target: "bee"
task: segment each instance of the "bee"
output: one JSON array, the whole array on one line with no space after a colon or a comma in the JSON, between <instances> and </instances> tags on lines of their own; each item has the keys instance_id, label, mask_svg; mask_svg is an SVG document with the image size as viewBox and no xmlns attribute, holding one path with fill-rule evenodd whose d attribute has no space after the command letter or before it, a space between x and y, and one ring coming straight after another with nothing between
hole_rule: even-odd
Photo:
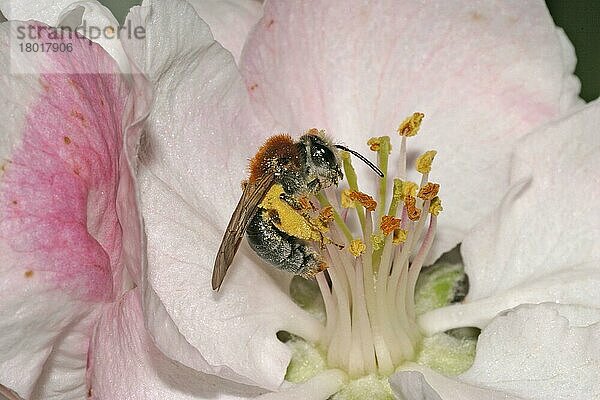
<instances>
[{"instance_id":1,"label":"bee","mask_svg":"<svg viewBox=\"0 0 600 400\"><path fill-rule=\"evenodd\" d=\"M278 213L260 206L267 196L274 197L274 201L282 200L284 206L288 205L295 210L302 209L301 200L316 194L322 190L338 183L343 178L339 150L348 151L361 159L383 178L383 173L366 158L342 145L334 144L322 131L311 129L295 141L287 134L276 135L269 138L250 161L250 172L248 180L242 183L243 192L226 229L216 257L212 277L212 288L218 291L239 247L245 232L250 246L261 258L277 268L308 278L326 267L320 255L306 240L290 234L281 229Z\"/></svg>"}]
</instances>

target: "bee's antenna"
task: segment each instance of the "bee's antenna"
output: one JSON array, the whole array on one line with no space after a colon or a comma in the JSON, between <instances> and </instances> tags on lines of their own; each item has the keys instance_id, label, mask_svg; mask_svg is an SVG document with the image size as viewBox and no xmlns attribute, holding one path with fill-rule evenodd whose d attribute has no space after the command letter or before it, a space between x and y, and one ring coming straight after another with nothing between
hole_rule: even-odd
<instances>
[{"instance_id":1,"label":"bee's antenna","mask_svg":"<svg viewBox=\"0 0 600 400\"><path fill-rule=\"evenodd\" d=\"M369 160L365 157L359 153L344 146L339 144L335 144L334 146L344 151L346 151L354 155L364 162L366 164L375 172L382 178L384 177L384 173L375 165Z\"/></svg>"}]
</instances>

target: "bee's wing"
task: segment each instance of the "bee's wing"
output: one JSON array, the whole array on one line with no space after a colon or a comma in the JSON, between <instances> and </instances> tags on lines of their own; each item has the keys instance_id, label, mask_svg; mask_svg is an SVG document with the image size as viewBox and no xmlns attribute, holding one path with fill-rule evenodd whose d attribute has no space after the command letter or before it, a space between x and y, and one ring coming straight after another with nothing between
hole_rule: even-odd
<instances>
[{"instance_id":1,"label":"bee's wing","mask_svg":"<svg viewBox=\"0 0 600 400\"><path fill-rule=\"evenodd\" d=\"M238 249L247 227L257 210L258 206L274 182L274 174L266 174L252 183L245 184L242 195L232 215L224 235L217 254L213 270L212 279L212 287L215 291L219 289Z\"/></svg>"}]
</instances>

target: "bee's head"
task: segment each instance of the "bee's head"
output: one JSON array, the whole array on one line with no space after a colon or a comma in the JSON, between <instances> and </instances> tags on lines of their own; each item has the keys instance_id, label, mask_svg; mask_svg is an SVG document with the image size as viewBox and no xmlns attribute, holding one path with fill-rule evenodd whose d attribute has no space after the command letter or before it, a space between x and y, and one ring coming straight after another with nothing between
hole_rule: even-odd
<instances>
[{"instance_id":1,"label":"bee's head","mask_svg":"<svg viewBox=\"0 0 600 400\"><path fill-rule=\"evenodd\" d=\"M305 157L305 173L307 180L307 184L311 192L315 193L327 187L338 184L339 180L343 178L340 159L337 150L330 140L324 135L323 131L318 131L315 129L311 129L304 135L300 137L299 142L304 149Z\"/></svg>"}]
</instances>

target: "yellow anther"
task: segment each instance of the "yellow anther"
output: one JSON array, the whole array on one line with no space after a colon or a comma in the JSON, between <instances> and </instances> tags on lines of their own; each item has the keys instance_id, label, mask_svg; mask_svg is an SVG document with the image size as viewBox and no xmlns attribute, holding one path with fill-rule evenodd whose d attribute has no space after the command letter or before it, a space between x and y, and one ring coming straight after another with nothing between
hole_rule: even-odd
<instances>
[{"instance_id":1,"label":"yellow anther","mask_svg":"<svg viewBox=\"0 0 600 400\"><path fill-rule=\"evenodd\" d=\"M371 236L371 240L373 248L374 252L383 248L385 243L385 236L382 234L372 234Z\"/></svg>"},{"instance_id":2,"label":"yellow anther","mask_svg":"<svg viewBox=\"0 0 600 400\"><path fill-rule=\"evenodd\" d=\"M429 209L429 212L433 215L437 216L443 209L441 199L438 197L434 197L431 201Z\"/></svg>"},{"instance_id":3,"label":"yellow anther","mask_svg":"<svg viewBox=\"0 0 600 400\"><path fill-rule=\"evenodd\" d=\"M299 208L299 211L307 212L316 211L317 209L308 198L309 197L303 196L297 199L297 200Z\"/></svg>"},{"instance_id":4,"label":"yellow anther","mask_svg":"<svg viewBox=\"0 0 600 400\"><path fill-rule=\"evenodd\" d=\"M355 202L351 199L350 194L353 191L350 189L344 189L341 193L341 206L344 208L355 208L356 206Z\"/></svg>"},{"instance_id":5,"label":"yellow anther","mask_svg":"<svg viewBox=\"0 0 600 400\"><path fill-rule=\"evenodd\" d=\"M320 260L317 264L317 265L312 267L305 272L300 275L301 276L306 279L309 279L313 277L320 272L321 272L328 268L328 264L324 261Z\"/></svg>"},{"instance_id":6,"label":"yellow anther","mask_svg":"<svg viewBox=\"0 0 600 400\"><path fill-rule=\"evenodd\" d=\"M405 205L407 209L407 214L409 218L413 221L417 221L419 219L421 215L421 211L420 209L416 207L416 201L415 197L411 196L406 196L405 200Z\"/></svg>"},{"instance_id":7,"label":"yellow anther","mask_svg":"<svg viewBox=\"0 0 600 400\"><path fill-rule=\"evenodd\" d=\"M409 181L403 181L401 187L401 199L404 200L408 196L410 196L415 197L418 189L418 185L416 183Z\"/></svg>"},{"instance_id":8,"label":"yellow anther","mask_svg":"<svg viewBox=\"0 0 600 400\"><path fill-rule=\"evenodd\" d=\"M350 160L350 153L346 151L342 151L339 153L342 160Z\"/></svg>"},{"instance_id":9,"label":"yellow anther","mask_svg":"<svg viewBox=\"0 0 600 400\"><path fill-rule=\"evenodd\" d=\"M427 151L417 158L416 163L416 168L418 172L422 174L429 173L431 170L431 165L435 156L438 152L434 150L429 150L431 151Z\"/></svg>"},{"instance_id":10,"label":"yellow anther","mask_svg":"<svg viewBox=\"0 0 600 400\"><path fill-rule=\"evenodd\" d=\"M350 191L349 195L350 199L354 201L359 203L369 211L374 211L377 205L377 202L370 196L364 193L357 191Z\"/></svg>"},{"instance_id":11,"label":"yellow anther","mask_svg":"<svg viewBox=\"0 0 600 400\"><path fill-rule=\"evenodd\" d=\"M333 207L331 206L327 206L320 210L319 215L319 219L322 223L326 225L334 219L334 214Z\"/></svg>"},{"instance_id":12,"label":"yellow anther","mask_svg":"<svg viewBox=\"0 0 600 400\"><path fill-rule=\"evenodd\" d=\"M389 215L384 215L381 222L380 227L383 234L387 236L389 234L400 227L400 219L394 217Z\"/></svg>"},{"instance_id":13,"label":"yellow anther","mask_svg":"<svg viewBox=\"0 0 600 400\"><path fill-rule=\"evenodd\" d=\"M364 253L366 249L366 246L363 241L359 239L354 239L356 240L352 240L349 247L349 251L355 258L358 257Z\"/></svg>"},{"instance_id":14,"label":"yellow anther","mask_svg":"<svg viewBox=\"0 0 600 400\"><path fill-rule=\"evenodd\" d=\"M369 139L367 143L372 151L378 152L383 150L384 151L389 154L391 151L391 145L389 136L383 136L379 137L374 137Z\"/></svg>"},{"instance_id":15,"label":"yellow anther","mask_svg":"<svg viewBox=\"0 0 600 400\"><path fill-rule=\"evenodd\" d=\"M397 131L402 136L410 137L415 136L418 132L423 118L425 114L416 112L411 115L404 120L400 125Z\"/></svg>"},{"instance_id":16,"label":"yellow anther","mask_svg":"<svg viewBox=\"0 0 600 400\"><path fill-rule=\"evenodd\" d=\"M381 146L381 138L379 137L373 137L368 140L367 144L370 148L370 150L375 151L379 151L379 150Z\"/></svg>"},{"instance_id":17,"label":"yellow anther","mask_svg":"<svg viewBox=\"0 0 600 400\"><path fill-rule=\"evenodd\" d=\"M393 234L393 238L392 243L394 244L398 244L403 243L406 241L407 237L407 230L401 229L395 229Z\"/></svg>"},{"instance_id":18,"label":"yellow anther","mask_svg":"<svg viewBox=\"0 0 600 400\"><path fill-rule=\"evenodd\" d=\"M424 200L431 200L435 197L436 197L439 191L439 184L429 182L419 190L417 197L418 197Z\"/></svg>"}]
</instances>

